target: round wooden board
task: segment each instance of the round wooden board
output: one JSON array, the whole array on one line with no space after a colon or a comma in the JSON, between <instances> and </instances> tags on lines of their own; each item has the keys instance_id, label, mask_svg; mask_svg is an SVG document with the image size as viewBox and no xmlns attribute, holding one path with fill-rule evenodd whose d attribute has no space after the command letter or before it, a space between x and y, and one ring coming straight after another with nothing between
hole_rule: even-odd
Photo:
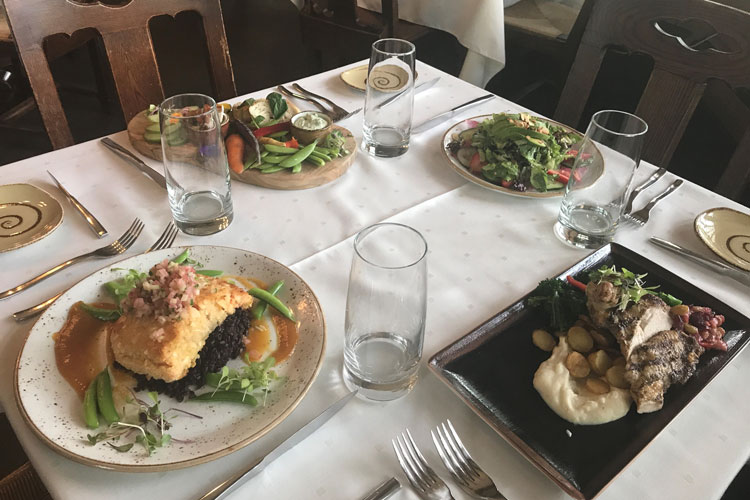
<instances>
[{"instance_id":1,"label":"round wooden board","mask_svg":"<svg viewBox=\"0 0 750 500\"><path fill-rule=\"evenodd\" d=\"M137 151L145 156L159 161L163 160L161 143L150 143L144 140L144 133L147 126L154 123L147 118L144 111L136 114L130 121L127 128L129 140L131 144ZM195 156L196 152L195 146L188 144L175 148L179 150L184 150L182 156L189 158Z\"/></svg>"}]
</instances>

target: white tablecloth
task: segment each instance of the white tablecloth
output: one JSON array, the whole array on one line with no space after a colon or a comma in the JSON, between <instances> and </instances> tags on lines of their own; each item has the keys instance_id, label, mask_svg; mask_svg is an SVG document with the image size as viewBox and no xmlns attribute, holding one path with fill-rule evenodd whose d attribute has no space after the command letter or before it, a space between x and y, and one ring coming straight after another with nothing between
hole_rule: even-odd
<instances>
[{"instance_id":1,"label":"white tablecloth","mask_svg":"<svg viewBox=\"0 0 750 500\"><path fill-rule=\"evenodd\" d=\"M269 450L346 392L341 375L344 307L353 234L365 226L385 219L403 222L421 230L428 242L429 293L424 356L418 384L408 396L390 403L351 402L326 425L241 488L232 498L304 499L309 498L356 499L384 478L396 476L406 485L389 443L392 437L408 426L435 469L448 478L430 442L428 430L446 417L451 419L477 461L483 466L510 500L568 497L492 431L424 366L431 355L532 289L539 280L563 270L587 254L560 244L551 232L559 201L512 198L479 188L453 173L440 158L440 139L445 127L438 127L412 139L409 153L396 160L373 159L361 152L348 173L333 183L312 190L283 192L232 183L236 219L227 231L206 238L179 236L175 244L211 244L233 246L265 254L293 268L313 287L324 308L328 330L326 356L320 375L299 407L279 426L252 445L211 463L170 472L139 474L99 470L64 459L41 443L23 422L13 399L12 380L14 361L30 324L17 325L9 314L41 300L114 260L84 262L0 304L0 400L28 455L53 496L60 499L192 498ZM750 377L750 351L745 350L602 492L601 499L717 499L750 454L750 402L745 385ZM153 242L170 218L164 191L93 141L0 168L1 183L30 182L52 193L67 208L63 225L41 242L0 256L0 289L8 288L68 257L101 245L49 181L44 170L50 169L116 236L137 216L148 222L145 232L129 254L143 251ZM622 229L616 240L673 270L744 313L750 312L748 289L646 244L647 236L654 233L709 255L692 233L692 220L700 211L717 206L742 207L688 182L654 210L652 221L643 229ZM416 121L483 94L482 90L420 63L420 75L442 77L437 86L416 97ZM335 70L303 80L306 88L329 96L345 107L361 106L362 96L347 89ZM461 117L519 108L499 97ZM361 139L361 116L342 123ZM417 499L408 487L397 494L396 499ZM454 483L449 482L456 498L466 498ZM127 146L124 132L111 137ZM671 180L669 174L653 190L659 190Z\"/></svg>"}]
</instances>

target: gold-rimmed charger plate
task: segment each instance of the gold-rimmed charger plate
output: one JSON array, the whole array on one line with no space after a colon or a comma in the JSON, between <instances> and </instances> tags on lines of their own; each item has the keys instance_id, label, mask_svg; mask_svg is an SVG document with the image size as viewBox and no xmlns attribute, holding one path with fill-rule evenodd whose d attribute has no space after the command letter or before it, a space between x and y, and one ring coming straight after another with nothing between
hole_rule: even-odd
<instances>
[{"instance_id":1,"label":"gold-rimmed charger plate","mask_svg":"<svg viewBox=\"0 0 750 500\"><path fill-rule=\"evenodd\" d=\"M444 133L442 141L442 153L447 162L455 172L473 183L485 188L513 196L528 198L548 198L561 197L564 193L564 188L552 191L540 192L530 188L526 191L518 191L495 184L468 171L447 148L452 139L452 136L475 126L485 120L492 118L493 114L487 114L466 119L453 125ZM605 163L600 150L595 147L595 155L592 159L592 163L589 168L597 168L597 177L590 181L591 185L599 180L604 172ZM581 133L563 124L544 118L532 115L533 118L543 120L551 124L561 127L570 132L575 132L584 137Z\"/></svg>"},{"instance_id":2,"label":"gold-rimmed charger plate","mask_svg":"<svg viewBox=\"0 0 750 500\"><path fill-rule=\"evenodd\" d=\"M694 222L694 228L697 235L714 253L727 262L744 270L750 271L750 215L728 208L714 208L706 211L697 216Z\"/></svg>"},{"instance_id":3,"label":"gold-rimmed charger plate","mask_svg":"<svg viewBox=\"0 0 750 500\"><path fill-rule=\"evenodd\" d=\"M375 87L379 90L385 92L396 92L402 88L408 81L408 75L407 71L400 67L395 65L385 65L375 70L376 76L373 80ZM345 71L340 74L340 77L345 84L354 89L362 91L366 91L369 65L362 65ZM414 77L415 82L418 76L415 70Z\"/></svg>"},{"instance_id":4,"label":"gold-rimmed charger plate","mask_svg":"<svg viewBox=\"0 0 750 500\"><path fill-rule=\"evenodd\" d=\"M30 184L11 184L0 186L0 253L16 249L33 243L48 235L58 227L63 218L63 210L61 205L48 193Z\"/></svg>"},{"instance_id":5,"label":"gold-rimmed charger plate","mask_svg":"<svg viewBox=\"0 0 750 500\"><path fill-rule=\"evenodd\" d=\"M285 284L278 296L295 312L300 325L298 341L291 356L273 369L286 381L273 387L257 407L224 403L180 402L160 394L162 409L177 408L199 415L203 418L171 418L170 436L183 441L159 448L150 457L139 445L124 454L102 443L92 447L85 437L93 432L84 425L81 400L59 373L55 358L53 334L60 330L72 305L79 300L89 303L110 301L103 289L103 283L123 276L129 268L145 271L156 263L179 255L186 248L173 248L132 257L97 271L72 287L48 308L31 329L17 360L14 377L15 397L23 417L38 437L55 451L73 460L96 467L129 472L149 472L171 470L204 463L236 451L263 436L287 417L307 393L321 367L325 350L326 332L324 316L317 297L301 277L282 264L262 255L238 249L214 246L190 246L190 256L208 269L222 269L226 274L258 279L267 283L283 280ZM240 360L233 360L228 365L236 367L244 363Z\"/></svg>"}]
</instances>

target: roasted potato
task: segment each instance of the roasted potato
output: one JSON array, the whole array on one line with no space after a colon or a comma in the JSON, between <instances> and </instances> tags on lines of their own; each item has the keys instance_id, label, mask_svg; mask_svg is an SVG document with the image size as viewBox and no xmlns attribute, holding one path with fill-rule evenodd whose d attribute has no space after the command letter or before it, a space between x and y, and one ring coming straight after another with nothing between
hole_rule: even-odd
<instances>
[{"instance_id":1,"label":"roasted potato","mask_svg":"<svg viewBox=\"0 0 750 500\"><path fill-rule=\"evenodd\" d=\"M624 366L620 365L615 365L607 370L606 374L606 378L609 383L613 386L618 388L625 389L629 388L629 384L625 378L625 371Z\"/></svg>"},{"instance_id":2,"label":"roasted potato","mask_svg":"<svg viewBox=\"0 0 750 500\"><path fill-rule=\"evenodd\" d=\"M689 306L684 304L680 304L682 305L673 306L670 310L671 314L675 316L681 316L686 315L690 313Z\"/></svg>"},{"instance_id":3,"label":"roasted potato","mask_svg":"<svg viewBox=\"0 0 750 500\"><path fill-rule=\"evenodd\" d=\"M610 391L610 385L605 381L599 378L588 378L585 383L585 387L591 392L598 395L605 394Z\"/></svg>"},{"instance_id":4,"label":"roasted potato","mask_svg":"<svg viewBox=\"0 0 750 500\"><path fill-rule=\"evenodd\" d=\"M588 330L594 342L597 346L602 348L611 346L611 336L602 333L594 329Z\"/></svg>"},{"instance_id":5,"label":"roasted potato","mask_svg":"<svg viewBox=\"0 0 750 500\"><path fill-rule=\"evenodd\" d=\"M613 366L621 366L624 368L626 364L626 361L624 357L620 356L621 357L616 357L613 361Z\"/></svg>"},{"instance_id":6,"label":"roasted potato","mask_svg":"<svg viewBox=\"0 0 750 500\"><path fill-rule=\"evenodd\" d=\"M544 330L540 329L537 329L532 332L532 340L535 346L536 346L542 350L549 352L553 350L557 343L555 339L551 334Z\"/></svg>"},{"instance_id":7,"label":"roasted potato","mask_svg":"<svg viewBox=\"0 0 750 500\"><path fill-rule=\"evenodd\" d=\"M565 364L571 375L576 378L583 378L588 376L590 372L590 367L588 362L584 356L578 352L574 351L567 356Z\"/></svg>"},{"instance_id":8,"label":"roasted potato","mask_svg":"<svg viewBox=\"0 0 750 500\"><path fill-rule=\"evenodd\" d=\"M568 343L573 350L583 353L589 352L593 347L593 339L587 330L581 327L573 326L568 331L567 339Z\"/></svg>"},{"instance_id":9,"label":"roasted potato","mask_svg":"<svg viewBox=\"0 0 750 500\"><path fill-rule=\"evenodd\" d=\"M612 365L612 360L606 352L602 350L598 350L588 355L587 358L592 370L599 375L605 375L607 371Z\"/></svg>"}]
</instances>

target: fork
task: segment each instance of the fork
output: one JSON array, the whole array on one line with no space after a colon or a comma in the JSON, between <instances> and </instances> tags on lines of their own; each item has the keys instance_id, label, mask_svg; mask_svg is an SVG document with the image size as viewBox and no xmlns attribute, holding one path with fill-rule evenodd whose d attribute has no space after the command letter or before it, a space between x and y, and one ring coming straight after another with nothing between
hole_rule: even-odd
<instances>
[{"instance_id":1,"label":"fork","mask_svg":"<svg viewBox=\"0 0 750 500\"><path fill-rule=\"evenodd\" d=\"M642 209L629 214L628 213L624 214L625 220L631 222L640 226L644 226L648 222L651 209L661 200L681 186L684 181L680 179L677 179L665 190L657 195Z\"/></svg>"},{"instance_id":2,"label":"fork","mask_svg":"<svg viewBox=\"0 0 750 500\"><path fill-rule=\"evenodd\" d=\"M75 263L90 257L108 257L120 254L124 252L133 244L140 234L143 228L143 224L140 219L136 218L128 230L119 238L110 244L95 250L70 259L15 287L0 293L0 299L6 298L26 289Z\"/></svg>"},{"instance_id":3,"label":"fork","mask_svg":"<svg viewBox=\"0 0 750 500\"><path fill-rule=\"evenodd\" d=\"M504 496L498 491L493 481L476 463L465 448L449 419L445 422L436 427L436 431L431 431L433 441L444 464L458 484L468 493L476 498L506 500Z\"/></svg>"},{"instance_id":4,"label":"fork","mask_svg":"<svg viewBox=\"0 0 750 500\"><path fill-rule=\"evenodd\" d=\"M427 463L423 456L417 447L408 429L392 440L393 447L398 460L403 470L409 481L423 499L432 500L454 500L447 485L433 470Z\"/></svg>"},{"instance_id":5,"label":"fork","mask_svg":"<svg viewBox=\"0 0 750 500\"><path fill-rule=\"evenodd\" d=\"M12 316L17 322L23 321L39 314L47 308L65 292L64 290L54 296L36 305L20 311L13 313ZM160 236L149 249L143 253L149 253L153 251L165 249L170 247L174 241L179 231L171 221Z\"/></svg>"},{"instance_id":6,"label":"fork","mask_svg":"<svg viewBox=\"0 0 750 500\"><path fill-rule=\"evenodd\" d=\"M319 99L331 106L334 112L338 117L335 121L339 121L350 117L358 113L363 108L359 108L351 112L350 112L339 106L329 99L321 95L319 95L305 89L298 84L294 82L293 86L296 90L309 97Z\"/></svg>"}]
</instances>

